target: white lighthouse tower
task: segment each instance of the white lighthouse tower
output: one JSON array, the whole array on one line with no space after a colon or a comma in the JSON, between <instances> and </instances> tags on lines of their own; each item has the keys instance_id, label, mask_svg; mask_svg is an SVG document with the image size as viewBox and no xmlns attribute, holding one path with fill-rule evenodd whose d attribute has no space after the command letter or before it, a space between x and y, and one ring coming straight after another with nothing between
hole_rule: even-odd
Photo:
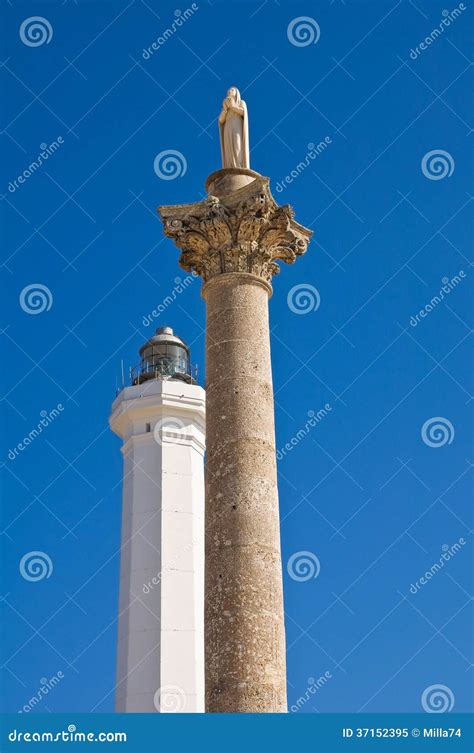
<instances>
[{"instance_id":1,"label":"white lighthouse tower","mask_svg":"<svg viewBox=\"0 0 474 753\"><path fill-rule=\"evenodd\" d=\"M169 327L162 327L140 348L141 363L132 373L132 385L123 389L113 402L110 426L123 440L122 450L124 461L116 693L116 712L204 712L204 495L205 391L196 383L187 346Z\"/></svg>"}]
</instances>

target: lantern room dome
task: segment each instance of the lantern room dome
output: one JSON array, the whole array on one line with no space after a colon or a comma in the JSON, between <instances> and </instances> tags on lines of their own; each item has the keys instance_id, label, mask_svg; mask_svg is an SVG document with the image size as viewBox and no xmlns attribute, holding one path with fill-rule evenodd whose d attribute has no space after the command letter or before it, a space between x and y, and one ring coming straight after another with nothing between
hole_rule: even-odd
<instances>
[{"instance_id":1,"label":"lantern room dome","mask_svg":"<svg viewBox=\"0 0 474 753\"><path fill-rule=\"evenodd\" d=\"M139 351L141 362L132 372L132 378L133 384L138 384L151 379L168 379L184 381L190 383L196 383L196 369L191 365L189 348L181 338L175 335L172 328L168 326L164 326L157 329L154 335L142 345Z\"/></svg>"}]
</instances>

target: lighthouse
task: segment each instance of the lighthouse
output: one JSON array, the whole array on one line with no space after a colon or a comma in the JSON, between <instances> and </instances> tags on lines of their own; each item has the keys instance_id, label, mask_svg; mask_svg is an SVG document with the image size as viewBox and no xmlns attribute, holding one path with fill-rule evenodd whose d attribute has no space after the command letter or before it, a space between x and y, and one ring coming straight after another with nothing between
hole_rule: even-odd
<instances>
[{"instance_id":1,"label":"lighthouse","mask_svg":"<svg viewBox=\"0 0 474 753\"><path fill-rule=\"evenodd\" d=\"M205 439L205 391L197 383L188 347L169 327L161 327L140 349L140 363L131 372L131 384L120 391L112 405L110 428L122 439L123 479L116 696L116 712L204 712L204 461Z\"/></svg>"}]
</instances>

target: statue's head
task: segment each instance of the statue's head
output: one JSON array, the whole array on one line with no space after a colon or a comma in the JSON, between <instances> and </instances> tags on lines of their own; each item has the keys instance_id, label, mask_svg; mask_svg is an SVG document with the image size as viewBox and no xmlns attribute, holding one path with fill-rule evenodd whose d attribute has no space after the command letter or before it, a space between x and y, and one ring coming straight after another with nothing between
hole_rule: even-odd
<instances>
[{"instance_id":1,"label":"statue's head","mask_svg":"<svg viewBox=\"0 0 474 753\"><path fill-rule=\"evenodd\" d=\"M227 92L227 96L230 97L239 103L241 99L240 92L235 86L233 86L229 88Z\"/></svg>"}]
</instances>

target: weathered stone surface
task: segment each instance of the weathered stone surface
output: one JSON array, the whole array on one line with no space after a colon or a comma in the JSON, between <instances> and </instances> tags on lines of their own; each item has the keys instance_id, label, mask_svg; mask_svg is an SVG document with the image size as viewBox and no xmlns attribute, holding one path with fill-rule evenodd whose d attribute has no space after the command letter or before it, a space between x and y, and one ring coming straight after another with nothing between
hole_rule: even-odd
<instances>
[{"instance_id":1,"label":"weathered stone surface","mask_svg":"<svg viewBox=\"0 0 474 753\"><path fill-rule=\"evenodd\" d=\"M279 272L277 261L294 262L297 256L305 252L311 235L310 231L295 221L293 211L289 205L278 206L271 195L268 179L254 172L255 179L238 189L223 195L212 195L198 203L159 207L166 235L173 239L181 250L180 265L187 271L194 271L207 281L218 275L234 272L248 272L268 281ZM228 170L222 171L223 176L247 177L251 171ZM218 177L214 177L212 185L228 191L229 180L219 183Z\"/></svg>"},{"instance_id":2,"label":"weathered stone surface","mask_svg":"<svg viewBox=\"0 0 474 753\"><path fill-rule=\"evenodd\" d=\"M283 712L287 711L285 645L278 500L275 451L273 390L271 370L268 313L268 298L271 293L271 277L279 271L277 260L292 262L305 251L312 233L294 221L290 206L278 207L270 193L268 180L250 170L221 170L209 177L207 187L215 193L204 201L193 204L159 208L166 233L181 249L180 265L201 275L205 283L202 293L206 303L206 396L207 409L205 617L206 709L210 712Z\"/></svg>"},{"instance_id":3,"label":"weathered stone surface","mask_svg":"<svg viewBox=\"0 0 474 753\"><path fill-rule=\"evenodd\" d=\"M286 711L286 679L278 502L275 459L273 393L271 376L268 319L268 290L252 275L226 274L203 286L208 312L206 331L207 359L208 450L206 472L206 600L205 606L206 700L208 710L270 712ZM248 360L249 348L255 355Z\"/></svg>"}]
</instances>

